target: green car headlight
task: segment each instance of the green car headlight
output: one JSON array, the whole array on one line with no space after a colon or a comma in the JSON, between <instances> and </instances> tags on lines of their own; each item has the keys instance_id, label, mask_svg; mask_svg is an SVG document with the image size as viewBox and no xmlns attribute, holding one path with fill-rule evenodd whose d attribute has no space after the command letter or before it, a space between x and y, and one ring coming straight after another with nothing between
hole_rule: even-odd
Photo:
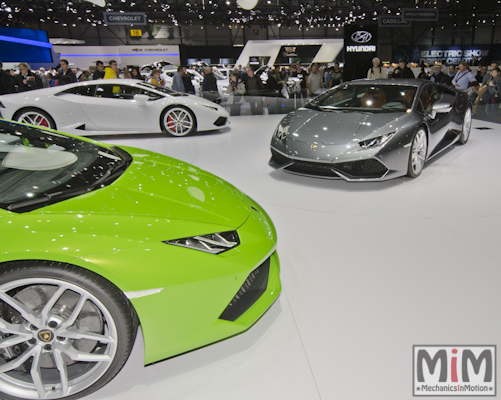
<instances>
[{"instance_id":1,"label":"green car headlight","mask_svg":"<svg viewBox=\"0 0 501 400\"><path fill-rule=\"evenodd\" d=\"M369 148L375 146L379 146L384 144L396 133L394 132L386 134L374 138L362 141L359 142L359 144L363 149Z\"/></svg>"},{"instance_id":2,"label":"green car headlight","mask_svg":"<svg viewBox=\"0 0 501 400\"><path fill-rule=\"evenodd\" d=\"M237 231L228 231L226 232L222 232L210 234L164 241L164 243L177 246L189 248L213 254L219 254L238 246L240 243L239 237Z\"/></svg>"}]
</instances>

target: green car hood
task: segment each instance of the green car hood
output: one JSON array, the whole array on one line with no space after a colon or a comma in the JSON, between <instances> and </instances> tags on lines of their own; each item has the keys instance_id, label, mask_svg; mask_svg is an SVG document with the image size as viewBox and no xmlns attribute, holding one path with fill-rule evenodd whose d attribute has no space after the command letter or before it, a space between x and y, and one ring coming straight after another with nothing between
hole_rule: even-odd
<instances>
[{"instance_id":1,"label":"green car hood","mask_svg":"<svg viewBox=\"0 0 501 400\"><path fill-rule=\"evenodd\" d=\"M115 181L107 186L80 196L69 199L37 210L31 213L71 213L127 215L170 218L195 221L237 228L245 222L250 210L246 207L245 196L234 187L220 178L189 164L166 156L140 149L119 146L132 155L133 161L126 171Z\"/></svg>"}]
</instances>

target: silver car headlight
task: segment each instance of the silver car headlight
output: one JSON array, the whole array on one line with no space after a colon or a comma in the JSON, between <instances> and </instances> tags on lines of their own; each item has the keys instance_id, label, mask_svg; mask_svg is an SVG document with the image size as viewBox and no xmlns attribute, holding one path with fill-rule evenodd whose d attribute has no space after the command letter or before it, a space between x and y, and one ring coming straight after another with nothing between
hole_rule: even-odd
<instances>
[{"instance_id":1,"label":"silver car headlight","mask_svg":"<svg viewBox=\"0 0 501 400\"><path fill-rule=\"evenodd\" d=\"M164 243L177 246L184 247L209 253L214 254L219 254L229 250L239 245L240 243L239 237L237 231L228 231L226 232L222 232L210 234L164 241Z\"/></svg>"},{"instance_id":2,"label":"silver car headlight","mask_svg":"<svg viewBox=\"0 0 501 400\"><path fill-rule=\"evenodd\" d=\"M380 146L386 143L395 133L396 132L392 132L392 133L385 134L377 137L361 141L359 143L360 146L365 149L376 146Z\"/></svg>"},{"instance_id":3,"label":"silver car headlight","mask_svg":"<svg viewBox=\"0 0 501 400\"><path fill-rule=\"evenodd\" d=\"M275 131L275 135L278 139L283 140L288 136L289 130L289 125L284 126L281 124L279 124Z\"/></svg>"}]
</instances>

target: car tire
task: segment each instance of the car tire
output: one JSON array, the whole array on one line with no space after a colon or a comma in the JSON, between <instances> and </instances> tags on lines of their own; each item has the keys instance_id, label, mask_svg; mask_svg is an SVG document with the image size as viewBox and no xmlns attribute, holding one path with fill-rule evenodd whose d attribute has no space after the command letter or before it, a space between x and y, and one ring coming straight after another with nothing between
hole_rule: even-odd
<instances>
[{"instance_id":1,"label":"car tire","mask_svg":"<svg viewBox=\"0 0 501 400\"><path fill-rule=\"evenodd\" d=\"M464 120L463 121L462 130L459 139L459 143L464 145L465 144L466 144L469 138L471 132L472 120L472 111L470 107L469 106L465 112Z\"/></svg>"},{"instance_id":2,"label":"car tire","mask_svg":"<svg viewBox=\"0 0 501 400\"><path fill-rule=\"evenodd\" d=\"M409 154L408 167L408 171L407 176L414 178L418 177L421 173L426 159L427 151L427 146L428 144L426 130L420 127L414 135L412 140Z\"/></svg>"},{"instance_id":3,"label":"car tire","mask_svg":"<svg viewBox=\"0 0 501 400\"><path fill-rule=\"evenodd\" d=\"M134 309L123 293L110 282L91 271L63 263L44 261L18 261L0 264L0 329L3 333L0 369L0 399L8 400L49 398L73 400L89 395L111 381L122 368L129 356L137 333L138 319ZM13 344L4 346L7 339Z\"/></svg>"},{"instance_id":4,"label":"car tire","mask_svg":"<svg viewBox=\"0 0 501 400\"><path fill-rule=\"evenodd\" d=\"M161 130L171 136L180 137L189 135L196 131L196 120L195 116L191 110L183 106L172 106L165 109L162 113L160 119Z\"/></svg>"},{"instance_id":5,"label":"car tire","mask_svg":"<svg viewBox=\"0 0 501 400\"><path fill-rule=\"evenodd\" d=\"M55 129L57 128L54 120L49 114L42 110L35 108L26 108L16 112L15 116L13 118L14 120L19 122L51 129Z\"/></svg>"}]
</instances>

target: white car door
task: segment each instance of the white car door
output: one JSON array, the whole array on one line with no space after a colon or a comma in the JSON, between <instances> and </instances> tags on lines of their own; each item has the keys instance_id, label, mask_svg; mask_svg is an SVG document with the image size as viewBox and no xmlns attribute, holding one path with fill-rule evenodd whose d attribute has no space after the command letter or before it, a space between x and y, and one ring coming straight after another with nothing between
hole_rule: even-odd
<instances>
[{"instance_id":1,"label":"white car door","mask_svg":"<svg viewBox=\"0 0 501 400\"><path fill-rule=\"evenodd\" d=\"M159 124L157 115L154 104L149 101L143 102L139 102L133 99L135 94L146 94L144 89L134 86L126 84L108 83L103 82L97 85L95 93L93 97L82 98L81 106L87 116L100 130L113 131L132 131L155 132L159 130Z\"/></svg>"}]
</instances>

